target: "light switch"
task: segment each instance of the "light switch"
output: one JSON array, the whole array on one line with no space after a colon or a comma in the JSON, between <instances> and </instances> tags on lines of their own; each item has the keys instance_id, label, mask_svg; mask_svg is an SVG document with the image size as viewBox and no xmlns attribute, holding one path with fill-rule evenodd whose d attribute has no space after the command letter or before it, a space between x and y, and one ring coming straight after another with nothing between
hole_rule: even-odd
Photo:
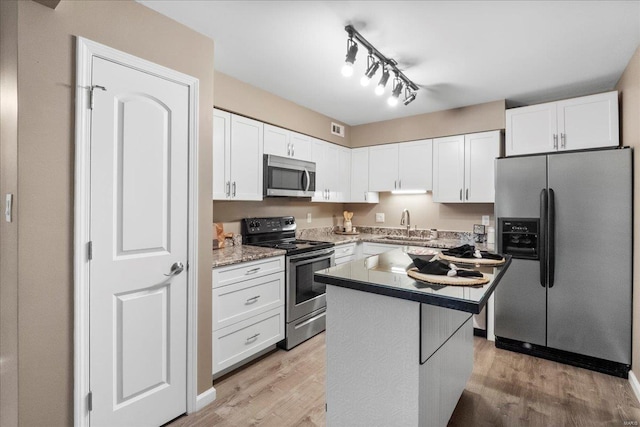
<instances>
[{"instance_id":1,"label":"light switch","mask_svg":"<svg viewBox=\"0 0 640 427\"><path fill-rule=\"evenodd\" d=\"M306 219L307 223L311 223L312 221L312 215L311 213L307 213Z\"/></svg>"},{"instance_id":2,"label":"light switch","mask_svg":"<svg viewBox=\"0 0 640 427\"><path fill-rule=\"evenodd\" d=\"M378 223L384 223L385 221L385 214L383 213L376 213L375 216L375 222Z\"/></svg>"},{"instance_id":3,"label":"light switch","mask_svg":"<svg viewBox=\"0 0 640 427\"><path fill-rule=\"evenodd\" d=\"M490 223L490 219L489 215L483 215L482 218L482 225L488 226Z\"/></svg>"}]
</instances>

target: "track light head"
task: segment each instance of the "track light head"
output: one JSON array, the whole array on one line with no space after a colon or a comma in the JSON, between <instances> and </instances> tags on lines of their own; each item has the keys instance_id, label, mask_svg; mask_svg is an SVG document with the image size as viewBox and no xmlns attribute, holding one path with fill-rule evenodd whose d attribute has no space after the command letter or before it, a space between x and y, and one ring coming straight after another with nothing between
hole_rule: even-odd
<instances>
[{"instance_id":1,"label":"track light head","mask_svg":"<svg viewBox=\"0 0 640 427\"><path fill-rule=\"evenodd\" d=\"M387 101L390 106L395 106L398 104L399 100L400 93L401 93L403 88L403 84L401 80L397 77L394 80L394 87L391 95L388 99Z\"/></svg>"},{"instance_id":2,"label":"track light head","mask_svg":"<svg viewBox=\"0 0 640 427\"><path fill-rule=\"evenodd\" d=\"M409 104L414 101L416 97L416 93L414 92L407 86L405 89L405 98L403 102L403 103L405 106Z\"/></svg>"},{"instance_id":3,"label":"track light head","mask_svg":"<svg viewBox=\"0 0 640 427\"><path fill-rule=\"evenodd\" d=\"M352 39L353 36L351 32L349 38L347 41L347 52L346 56L345 63L342 69L342 74L346 77L350 77L353 73L353 65L356 59L358 49L358 45Z\"/></svg>"},{"instance_id":4,"label":"track light head","mask_svg":"<svg viewBox=\"0 0 640 427\"><path fill-rule=\"evenodd\" d=\"M389 70L385 67L384 66L381 78L377 86L376 85L375 94L379 96L383 94L388 80L390 75Z\"/></svg>"},{"instance_id":5,"label":"track light head","mask_svg":"<svg viewBox=\"0 0 640 427\"><path fill-rule=\"evenodd\" d=\"M367 69L364 76L361 79L361 86L367 86L379 67L379 63L370 52L367 59Z\"/></svg>"}]
</instances>

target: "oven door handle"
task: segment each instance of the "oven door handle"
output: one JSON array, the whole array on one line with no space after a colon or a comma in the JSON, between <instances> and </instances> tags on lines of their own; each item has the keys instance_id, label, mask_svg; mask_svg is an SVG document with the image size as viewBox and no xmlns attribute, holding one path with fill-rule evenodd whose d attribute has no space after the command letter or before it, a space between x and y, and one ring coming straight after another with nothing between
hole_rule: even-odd
<instances>
[{"instance_id":1,"label":"oven door handle","mask_svg":"<svg viewBox=\"0 0 640 427\"><path fill-rule=\"evenodd\" d=\"M331 251L321 253L321 254L310 255L305 257L289 257L292 262L298 263L310 260L320 260L324 259L329 258L334 255L335 251L331 249Z\"/></svg>"}]
</instances>

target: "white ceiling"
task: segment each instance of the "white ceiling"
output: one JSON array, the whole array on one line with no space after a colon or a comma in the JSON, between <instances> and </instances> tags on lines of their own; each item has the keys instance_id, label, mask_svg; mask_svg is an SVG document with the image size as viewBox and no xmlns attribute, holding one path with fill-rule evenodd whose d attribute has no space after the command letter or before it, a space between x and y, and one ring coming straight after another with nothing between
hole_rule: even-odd
<instances>
[{"instance_id":1,"label":"white ceiling","mask_svg":"<svg viewBox=\"0 0 640 427\"><path fill-rule=\"evenodd\" d=\"M524 105L595 93L612 89L640 43L640 1L275 1L207 1L137 0L145 5L212 38L215 42L215 69L245 82L350 125L355 125L448 109L506 98L508 106ZM386 102L390 89L380 98L373 93L373 84L365 88L358 84L366 66L366 50L361 46L355 65L355 74L350 78L343 77L340 72L346 53L346 24L351 24L384 55L395 59L406 76L421 87L416 101L407 106L389 107ZM380 71L372 81L379 79Z\"/></svg>"}]
</instances>

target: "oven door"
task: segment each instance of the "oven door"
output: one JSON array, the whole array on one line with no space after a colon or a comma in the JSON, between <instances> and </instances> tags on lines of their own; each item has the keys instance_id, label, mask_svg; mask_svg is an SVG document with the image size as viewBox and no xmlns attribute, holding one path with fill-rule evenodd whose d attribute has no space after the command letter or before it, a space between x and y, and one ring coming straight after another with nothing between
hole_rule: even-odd
<instances>
[{"instance_id":1,"label":"oven door","mask_svg":"<svg viewBox=\"0 0 640 427\"><path fill-rule=\"evenodd\" d=\"M334 258L334 248L322 250L295 255L287 256L286 305L286 321L290 322L301 317L326 306L326 284L314 282L314 273L319 270L331 267L335 265Z\"/></svg>"}]
</instances>

